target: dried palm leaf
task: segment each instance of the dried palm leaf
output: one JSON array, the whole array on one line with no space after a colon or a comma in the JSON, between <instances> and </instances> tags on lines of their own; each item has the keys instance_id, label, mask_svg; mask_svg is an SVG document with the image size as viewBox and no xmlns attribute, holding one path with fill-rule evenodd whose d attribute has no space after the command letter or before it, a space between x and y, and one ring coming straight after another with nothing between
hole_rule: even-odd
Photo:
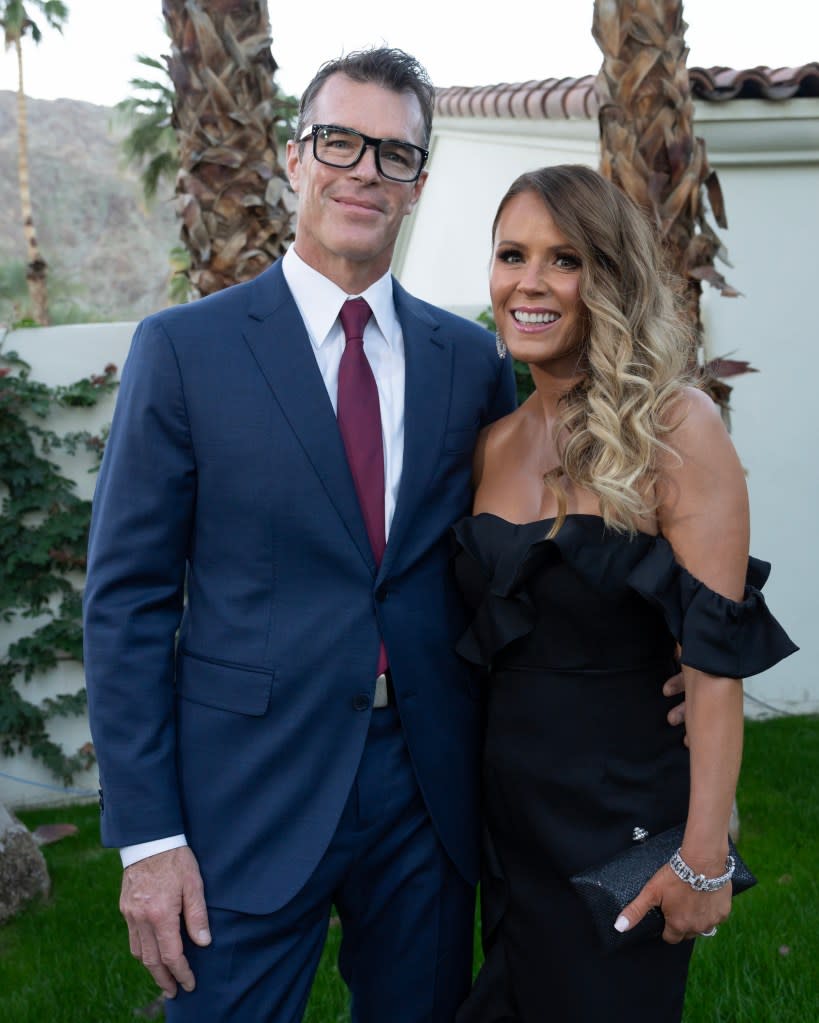
<instances>
[{"instance_id":1,"label":"dried palm leaf","mask_svg":"<svg viewBox=\"0 0 819 1023\"><path fill-rule=\"evenodd\" d=\"M285 106L272 79L277 67L270 50L270 33L265 0L163 0L163 12L172 43L168 66L175 90L174 125L179 138L180 168L176 188L182 240L192 257L188 274L195 293L204 295L255 276L278 258L292 239L293 203L285 201L289 187L278 157L277 128L286 121Z\"/></svg>"},{"instance_id":2,"label":"dried palm leaf","mask_svg":"<svg viewBox=\"0 0 819 1023\"><path fill-rule=\"evenodd\" d=\"M739 294L714 267L715 258L724 258L724 247L706 220L708 203L719 226L727 227L724 202L717 176L708 163L704 143L693 134L693 106L686 63L685 28L681 0L596 0L592 32L602 51L604 60L595 84L600 102L601 170L645 210L657 226L671 270L686 283L685 305L696 339L696 349L691 354L692 368L699 365L706 389L726 409L730 388L717 379L712 367L702 366L702 327L699 310L702 280L707 281L727 297Z\"/></svg>"}]
</instances>

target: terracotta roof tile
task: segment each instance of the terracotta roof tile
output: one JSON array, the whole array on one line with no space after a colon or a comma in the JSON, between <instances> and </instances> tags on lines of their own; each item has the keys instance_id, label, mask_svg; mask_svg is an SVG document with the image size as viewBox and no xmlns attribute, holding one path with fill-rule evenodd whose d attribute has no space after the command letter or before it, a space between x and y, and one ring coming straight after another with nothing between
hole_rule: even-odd
<instances>
[{"instance_id":1,"label":"terracotta roof tile","mask_svg":"<svg viewBox=\"0 0 819 1023\"><path fill-rule=\"evenodd\" d=\"M475 87L450 87L437 90L436 112L439 117L463 117L547 119L593 118L597 113L599 105L595 90L595 75L587 75L580 78L549 79ZM692 92L696 99L711 102L722 102L733 99L758 98L772 100L819 96L819 61L797 67L777 68L759 67L743 70L719 67L689 69Z\"/></svg>"},{"instance_id":2,"label":"terracotta roof tile","mask_svg":"<svg viewBox=\"0 0 819 1023\"><path fill-rule=\"evenodd\" d=\"M814 62L800 67L787 67L775 69L759 67L739 71L730 68L690 69L692 90L696 98L718 102L728 99L758 98L773 100L781 100L797 97L819 97L819 63Z\"/></svg>"}]
</instances>

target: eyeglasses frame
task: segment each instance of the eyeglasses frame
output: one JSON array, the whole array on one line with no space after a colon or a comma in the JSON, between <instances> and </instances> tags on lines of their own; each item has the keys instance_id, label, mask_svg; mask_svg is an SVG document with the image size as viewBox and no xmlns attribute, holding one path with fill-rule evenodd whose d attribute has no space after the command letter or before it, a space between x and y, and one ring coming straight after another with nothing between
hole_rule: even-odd
<instances>
[{"instance_id":1,"label":"eyeglasses frame","mask_svg":"<svg viewBox=\"0 0 819 1023\"><path fill-rule=\"evenodd\" d=\"M332 124L313 124L309 132L297 140L297 144L302 144L312 137L312 146L314 158L323 165L333 167L337 169L349 169L356 166L362 159L368 146L373 148L376 167L379 174L388 180L403 184L413 184L418 181L429 156L429 150L417 145L400 139L371 137L357 130L344 126ZM346 165L341 165L329 163L319 157L316 150L318 133L324 129L333 129L349 133L362 139L364 144L358 157L351 163ZM410 147L421 154L421 164L415 176L410 179L398 179L387 173L382 168L379 151L379 146L385 142L391 142Z\"/></svg>"}]
</instances>

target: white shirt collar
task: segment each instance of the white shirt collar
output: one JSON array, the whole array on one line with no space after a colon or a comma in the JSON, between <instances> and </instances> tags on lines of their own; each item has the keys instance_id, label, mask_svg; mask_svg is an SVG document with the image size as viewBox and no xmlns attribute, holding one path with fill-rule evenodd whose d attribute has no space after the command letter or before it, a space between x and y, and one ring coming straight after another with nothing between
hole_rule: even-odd
<instances>
[{"instance_id":1,"label":"white shirt collar","mask_svg":"<svg viewBox=\"0 0 819 1023\"><path fill-rule=\"evenodd\" d=\"M286 282L292 293L314 348L319 349L326 341L336 323L343 302L357 295L349 295L335 283L302 260L292 244L283 256L282 269ZM388 270L382 277L360 294L370 306L379 329L390 347L394 348L400 335L400 326L394 305L392 276Z\"/></svg>"}]
</instances>

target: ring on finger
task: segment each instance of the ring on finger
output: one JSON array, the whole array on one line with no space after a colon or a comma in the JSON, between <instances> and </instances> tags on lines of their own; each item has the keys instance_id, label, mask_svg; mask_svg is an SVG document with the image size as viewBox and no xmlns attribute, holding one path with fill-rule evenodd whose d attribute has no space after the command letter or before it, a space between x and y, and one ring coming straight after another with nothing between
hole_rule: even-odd
<instances>
[{"instance_id":1,"label":"ring on finger","mask_svg":"<svg viewBox=\"0 0 819 1023\"><path fill-rule=\"evenodd\" d=\"M715 924L710 930L703 932L699 932L700 936L707 937L713 937L717 932L717 927Z\"/></svg>"}]
</instances>

